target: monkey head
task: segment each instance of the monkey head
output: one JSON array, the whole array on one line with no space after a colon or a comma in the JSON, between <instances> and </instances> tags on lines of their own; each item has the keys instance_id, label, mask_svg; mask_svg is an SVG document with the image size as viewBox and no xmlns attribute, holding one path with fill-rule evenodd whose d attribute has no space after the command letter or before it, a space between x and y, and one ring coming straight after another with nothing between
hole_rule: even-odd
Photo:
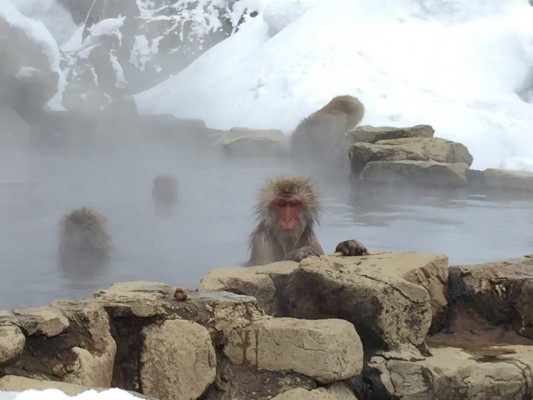
<instances>
[{"instance_id":1,"label":"monkey head","mask_svg":"<svg viewBox=\"0 0 533 400\"><path fill-rule=\"evenodd\" d=\"M263 186L260 191L258 204L256 208L256 214L258 222L269 228L272 234L278 237L283 237L292 236L297 238L303 233L305 229L312 229L313 224L318 221L320 209L317 190L309 179L301 177L277 177L267 181Z\"/></svg>"}]
</instances>

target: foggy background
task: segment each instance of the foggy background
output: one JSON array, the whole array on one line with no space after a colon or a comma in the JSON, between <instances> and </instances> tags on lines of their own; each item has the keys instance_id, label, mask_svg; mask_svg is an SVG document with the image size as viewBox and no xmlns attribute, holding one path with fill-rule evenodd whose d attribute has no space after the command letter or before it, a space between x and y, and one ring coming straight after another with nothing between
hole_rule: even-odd
<instances>
[{"instance_id":1,"label":"foggy background","mask_svg":"<svg viewBox=\"0 0 533 400\"><path fill-rule=\"evenodd\" d=\"M406 126L425 122L436 127L436 135L465 143L474 156L475 168L500 167L533 170L533 115L532 94L533 39L532 8L524 1L403 1L390 8L387 0L364 6L362 1L235 1L231 14L198 25L196 48L177 57L170 38L167 48L154 46L159 37L139 38L138 26L159 20L149 2L141 1L140 17L122 10L100 9L89 22L87 9L67 13L64 0L12 0L0 3L0 51L10 47L6 44L26 45L19 61L1 52L0 73L3 82L16 82L13 91L0 84L0 217L0 309L25 305L38 305L59 299L79 299L118 281L141 280L160 281L193 289L210 269L242 265L248 258L248 237L255 225L253 210L257 191L265 179L280 174L300 174L313 177L321 191L324 210L316 233L325 251L332 252L339 241L356 238L371 249L391 251L425 251L448 255L452 264L485 262L533 253L533 200L528 193L481 195L463 190L404 190L352 187L344 170L331 173L302 169L284 157L246 157L224 154L221 148L205 140L189 140L194 131L176 132L176 136L156 135L159 125L146 122L146 115L167 113L180 118L198 118L206 122L213 138L231 127L278 128L288 135L301 119L339 94L356 94L367 108L364 124ZM90 207L106 216L113 247L109 266L84 270L62 270L58 265L58 224L63 215L79 207ZM178 181L178 205L173 215L158 215L150 195L154 178L161 174L174 175ZM128 112L104 111L112 100L131 93L142 116L134 120ZM4 110L13 108L20 114L20 121ZM210 24L223 26L211 37ZM53 87L39 89L33 80ZM174 28L182 29L181 13ZM260 13L253 18L245 6ZM65 112L71 121L60 125ZM120 54L129 44L131 53ZM451 46L461 37L462 46ZM189 55L186 65L177 63Z\"/></svg>"}]
</instances>

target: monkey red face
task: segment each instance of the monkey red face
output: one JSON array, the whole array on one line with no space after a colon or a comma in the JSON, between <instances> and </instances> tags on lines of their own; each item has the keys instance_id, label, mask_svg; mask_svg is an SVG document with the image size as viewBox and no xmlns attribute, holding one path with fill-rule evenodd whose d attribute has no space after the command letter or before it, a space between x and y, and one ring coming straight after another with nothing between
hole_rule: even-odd
<instances>
[{"instance_id":1,"label":"monkey red face","mask_svg":"<svg viewBox=\"0 0 533 400\"><path fill-rule=\"evenodd\" d=\"M297 231L300 227L300 221L299 216L302 206L302 202L300 198L296 196L291 196L287 198L281 197L276 198L272 203L273 208L276 214L276 226L282 231Z\"/></svg>"}]
</instances>

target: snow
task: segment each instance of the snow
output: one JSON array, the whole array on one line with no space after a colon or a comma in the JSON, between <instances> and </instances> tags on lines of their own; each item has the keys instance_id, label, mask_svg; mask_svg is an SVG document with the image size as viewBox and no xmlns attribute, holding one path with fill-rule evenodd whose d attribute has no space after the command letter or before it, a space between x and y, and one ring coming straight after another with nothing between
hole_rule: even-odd
<instances>
[{"instance_id":1,"label":"snow","mask_svg":"<svg viewBox=\"0 0 533 400\"><path fill-rule=\"evenodd\" d=\"M533 8L525 0L242 0L235 3L231 20L236 22L245 8L262 11L257 17L248 19L235 34L208 51L180 73L136 97L140 111L147 114L169 113L181 118L202 118L211 128L226 129L237 126L262 129L277 128L289 134L303 117L321 107L335 95L350 94L359 97L366 106L365 124L403 126L426 123L434 126L437 136L457 141L466 145L474 157L474 168L501 168L533 170ZM76 28L70 18L54 0L0 0L0 15L41 44L53 70L59 66L58 42L64 51L73 51L82 47L82 27ZM91 390L77 396L68 396L57 390L49 389L44 391L0 392L0 400L67 399L136 399L133 395L117 388L98 393ZM112 35L119 39L123 17L101 21L90 29L93 34ZM144 57L158 47L139 36L136 41L136 56L141 65ZM207 29L219 23L204 16ZM28 17L43 19L44 23Z\"/></svg>"},{"instance_id":2,"label":"snow","mask_svg":"<svg viewBox=\"0 0 533 400\"><path fill-rule=\"evenodd\" d=\"M122 390L114 388L99 392L92 390L88 390L75 396L68 396L58 389L34 390L28 390L19 393L13 392L4 392L0 391L0 400L65 400L69 399L86 400L137 400L140 398Z\"/></svg>"},{"instance_id":3,"label":"snow","mask_svg":"<svg viewBox=\"0 0 533 400\"><path fill-rule=\"evenodd\" d=\"M366 1L362 0L265 1L263 5L266 16L249 19L236 34L208 51L181 73L136 97L141 113L169 113L181 118L202 118L210 127L221 129L242 126L261 129L276 128L289 134L303 117L326 104L335 95L352 94L362 99L367 111L363 123L373 125L405 126L424 123L434 126L437 136L464 143L474 156L473 168L504 168L533 170L533 105L520 98L517 93L531 88L533 82L527 81L533 67L533 8L524 0L489 1L439 0Z\"/></svg>"}]
</instances>

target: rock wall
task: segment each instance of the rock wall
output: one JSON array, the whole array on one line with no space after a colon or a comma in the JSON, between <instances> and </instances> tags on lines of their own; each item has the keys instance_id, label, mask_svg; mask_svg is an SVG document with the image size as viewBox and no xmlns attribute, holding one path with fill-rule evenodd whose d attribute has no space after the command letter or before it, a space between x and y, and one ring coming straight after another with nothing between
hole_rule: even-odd
<instances>
[{"instance_id":1,"label":"rock wall","mask_svg":"<svg viewBox=\"0 0 533 400\"><path fill-rule=\"evenodd\" d=\"M56 387L68 393L77 393L87 388L118 387L149 398L166 399L347 399L521 399L533 397L533 343L530 314L533 256L478 265L448 267L447 256L421 253L391 253L373 251L367 256L356 257L324 256L307 258L300 263L282 262L257 267L216 269L204 277L198 291L189 291L187 296L175 296L177 287L157 282L129 282L116 284L82 301L58 301L46 306L31 308L17 308L0 313L0 390Z\"/></svg>"}]
</instances>

